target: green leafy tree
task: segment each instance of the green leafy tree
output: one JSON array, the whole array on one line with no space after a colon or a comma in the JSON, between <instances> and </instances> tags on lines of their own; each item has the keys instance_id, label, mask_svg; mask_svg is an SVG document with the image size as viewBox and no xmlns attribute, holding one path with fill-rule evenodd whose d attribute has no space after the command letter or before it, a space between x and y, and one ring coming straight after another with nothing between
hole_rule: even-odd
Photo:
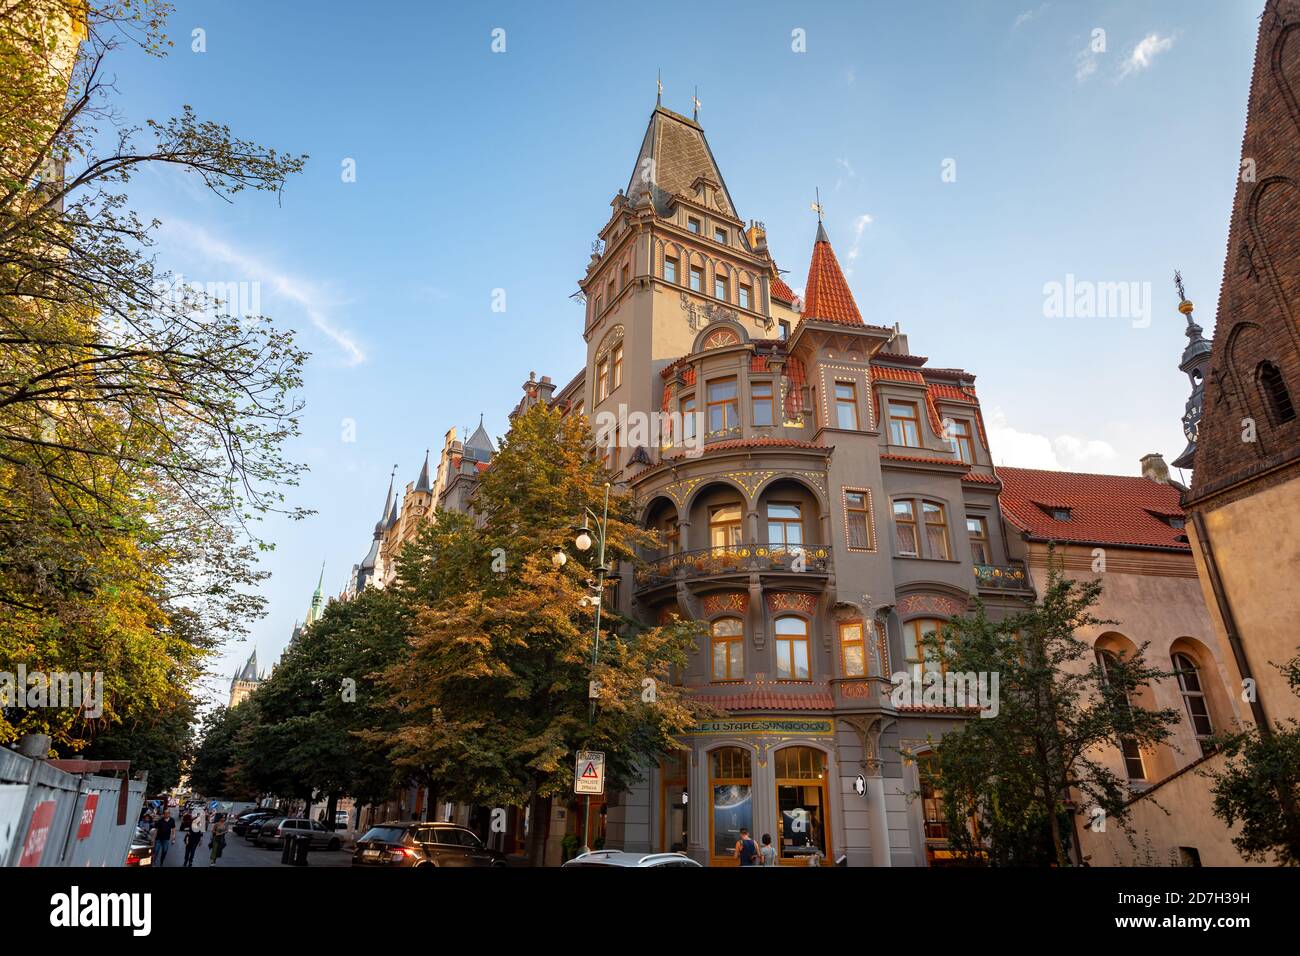
<instances>
[{"instance_id":1,"label":"green leafy tree","mask_svg":"<svg viewBox=\"0 0 1300 956\"><path fill-rule=\"evenodd\" d=\"M147 786L150 793L168 792L177 786L186 767L193 758L195 743L193 725L196 719L196 706L190 698L184 698L175 707L157 714L134 717L96 736L82 756L94 760L130 760L132 772L143 771L147 773Z\"/></svg>"},{"instance_id":2,"label":"green leafy tree","mask_svg":"<svg viewBox=\"0 0 1300 956\"><path fill-rule=\"evenodd\" d=\"M370 589L350 601L329 603L320 617L289 644L271 677L257 688L258 724L250 735L243 762L255 778L264 781L269 791L307 796L327 794L329 819L333 819L337 798L346 793L365 803L387 797L395 787L394 769L383 749L358 736L361 731L381 734L395 725L395 715L376 698L375 674L393 664L405 651L405 617L402 603L394 592Z\"/></svg>"},{"instance_id":3,"label":"green leafy tree","mask_svg":"<svg viewBox=\"0 0 1300 956\"><path fill-rule=\"evenodd\" d=\"M923 769L923 777L944 792L949 838L954 850L971 860L985 855L993 865L1069 865L1071 794L1104 811L1108 821L1123 825L1130 792L1126 782L1109 770L1099 754L1125 738L1144 748L1165 740L1180 717L1175 710L1148 710L1130 703L1147 682L1170 675L1146 665L1143 644L1134 655L1118 656L1102 670L1088 644L1074 636L1080 628L1115 623L1097 618L1092 611L1102 592L1101 583L1067 580L1051 560L1041 600L1000 622L991 621L979 601L971 615L948 622L944 633L925 640L928 655L950 673L999 674L999 698L997 716L975 718L942 737L934 766Z\"/></svg>"},{"instance_id":4,"label":"green leafy tree","mask_svg":"<svg viewBox=\"0 0 1300 956\"><path fill-rule=\"evenodd\" d=\"M593 608L582 601L591 593L592 568L577 557L557 568L552 556L571 547L574 525L588 509L601 513L607 473L589 455L587 421L538 404L516 416L473 500L482 527L441 516L401 566L403 587L412 601L410 652L384 678L400 720L391 751L398 766L437 781L449 798L471 803L530 806L530 820L543 821L547 799L571 791L575 753L586 748L606 752L607 787L616 790L637 778L637 772L677 746L674 737L690 728L703 710L669 680L672 668L685 666L699 626L680 623L642 630L608 612L603 614L599 664L593 668ZM634 545L643 540L630 496L610 494L606 560L632 560ZM529 861L540 863L542 824L529 831ZM589 720L588 685L593 676L600 689L593 720Z\"/></svg>"},{"instance_id":5,"label":"green leafy tree","mask_svg":"<svg viewBox=\"0 0 1300 956\"><path fill-rule=\"evenodd\" d=\"M161 30L171 7L155 0L0 0L0 667L104 673L104 715L94 718L81 708L0 712L0 743L30 731L50 732L58 752L76 751L116 724L146 725L150 714L170 711L191 694L205 655L223 640L239 637L262 611L254 520L268 510L281 510L301 468L280 453L285 441L297 432L303 351L262 316L235 316L219 296L182 287L156 265L152 247L157 223L132 213L125 190L134 174L151 168L193 177L225 201L246 189L277 193L305 161L242 139L184 106L178 117L130 123L108 78L113 57L127 46L161 57L169 44Z\"/></svg>"},{"instance_id":6,"label":"green leafy tree","mask_svg":"<svg viewBox=\"0 0 1300 956\"><path fill-rule=\"evenodd\" d=\"M255 695L233 708L216 707L205 715L200 732L198 745L190 771L190 786L197 794L234 800L253 800L265 791L254 782L241 760L248 750L250 738L258 724L259 715Z\"/></svg>"},{"instance_id":7,"label":"green leafy tree","mask_svg":"<svg viewBox=\"0 0 1300 956\"><path fill-rule=\"evenodd\" d=\"M1230 826L1241 823L1241 832L1233 838L1233 844L1247 859L1266 862L1273 856L1281 865L1300 866L1300 760L1300 721L1290 717L1284 721L1276 721L1268 734L1257 728L1224 738L1225 768L1210 775L1213 782L1214 812ZM1292 692L1300 697L1300 654L1280 667Z\"/></svg>"}]
</instances>

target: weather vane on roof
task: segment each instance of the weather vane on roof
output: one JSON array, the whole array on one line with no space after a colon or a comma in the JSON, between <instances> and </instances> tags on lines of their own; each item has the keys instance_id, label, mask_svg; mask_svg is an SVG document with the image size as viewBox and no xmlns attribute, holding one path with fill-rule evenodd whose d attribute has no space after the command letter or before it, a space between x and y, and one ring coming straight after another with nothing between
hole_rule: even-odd
<instances>
[{"instance_id":1,"label":"weather vane on roof","mask_svg":"<svg viewBox=\"0 0 1300 956\"><path fill-rule=\"evenodd\" d=\"M1181 274L1179 270L1175 270L1174 277L1174 282L1179 295L1180 302L1186 301L1184 286Z\"/></svg>"},{"instance_id":2,"label":"weather vane on roof","mask_svg":"<svg viewBox=\"0 0 1300 956\"><path fill-rule=\"evenodd\" d=\"M698 120L698 112L702 104L698 97L698 86L696 86L694 90L693 99L693 119Z\"/></svg>"},{"instance_id":3,"label":"weather vane on roof","mask_svg":"<svg viewBox=\"0 0 1300 956\"><path fill-rule=\"evenodd\" d=\"M819 188L815 188L816 201L810 204L811 210L817 213L819 223L822 223L823 207L820 201Z\"/></svg>"},{"instance_id":4,"label":"weather vane on roof","mask_svg":"<svg viewBox=\"0 0 1300 956\"><path fill-rule=\"evenodd\" d=\"M661 76L661 70L657 72L657 98L656 105L661 106L663 87Z\"/></svg>"}]
</instances>

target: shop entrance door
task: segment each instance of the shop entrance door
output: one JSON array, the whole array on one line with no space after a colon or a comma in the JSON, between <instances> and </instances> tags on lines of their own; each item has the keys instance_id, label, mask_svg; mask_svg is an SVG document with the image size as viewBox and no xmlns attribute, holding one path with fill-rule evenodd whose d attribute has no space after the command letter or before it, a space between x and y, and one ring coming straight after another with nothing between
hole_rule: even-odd
<instances>
[{"instance_id":1,"label":"shop entrance door","mask_svg":"<svg viewBox=\"0 0 1300 956\"><path fill-rule=\"evenodd\" d=\"M778 861L784 865L808 865L810 855L819 854L825 860L831 857L828 790L826 776L826 758L822 752L809 747L789 747L775 752L777 802L777 837Z\"/></svg>"}]
</instances>

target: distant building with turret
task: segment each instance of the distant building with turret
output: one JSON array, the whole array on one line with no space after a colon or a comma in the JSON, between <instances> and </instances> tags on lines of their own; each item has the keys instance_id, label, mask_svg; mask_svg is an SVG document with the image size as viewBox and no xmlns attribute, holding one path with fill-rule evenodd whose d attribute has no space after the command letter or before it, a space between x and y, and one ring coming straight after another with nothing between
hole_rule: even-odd
<instances>
[{"instance_id":1,"label":"distant building with turret","mask_svg":"<svg viewBox=\"0 0 1300 956\"><path fill-rule=\"evenodd\" d=\"M235 672L231 681L228 707L233 708L244 701L256 688L263 679L258 670L256 649L254 649L244 666Z\"/></svg>"}]
</instances>

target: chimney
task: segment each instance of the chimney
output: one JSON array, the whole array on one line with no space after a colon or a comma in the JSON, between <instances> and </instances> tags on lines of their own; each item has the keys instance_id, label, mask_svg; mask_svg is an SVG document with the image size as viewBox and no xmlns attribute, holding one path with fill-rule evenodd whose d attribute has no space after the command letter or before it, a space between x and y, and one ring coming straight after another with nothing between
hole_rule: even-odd
<instances>
[{"instance_id":1,"label":"chimney","mask_svg":"<svg viewBox=\"0 0 1300 956\"><path fill-rule=\"evenodd\" d=\"M538 397L540 401L548 405L551 404L553 392L556 388L549 375L543 375L540 380L537 386Z\"/></svg>"},{"instance_id":2,"label":"chimney","mask_svg":"<svg viewBox=\"0 0 1300 956\"><path fill-rule=\"evenodd\" d=\"M1149 453L1140 459L1142 476L1157 483L1168 484L1170 480L1168 467L1160 453Z\"/></svg>"}]
</instances>

